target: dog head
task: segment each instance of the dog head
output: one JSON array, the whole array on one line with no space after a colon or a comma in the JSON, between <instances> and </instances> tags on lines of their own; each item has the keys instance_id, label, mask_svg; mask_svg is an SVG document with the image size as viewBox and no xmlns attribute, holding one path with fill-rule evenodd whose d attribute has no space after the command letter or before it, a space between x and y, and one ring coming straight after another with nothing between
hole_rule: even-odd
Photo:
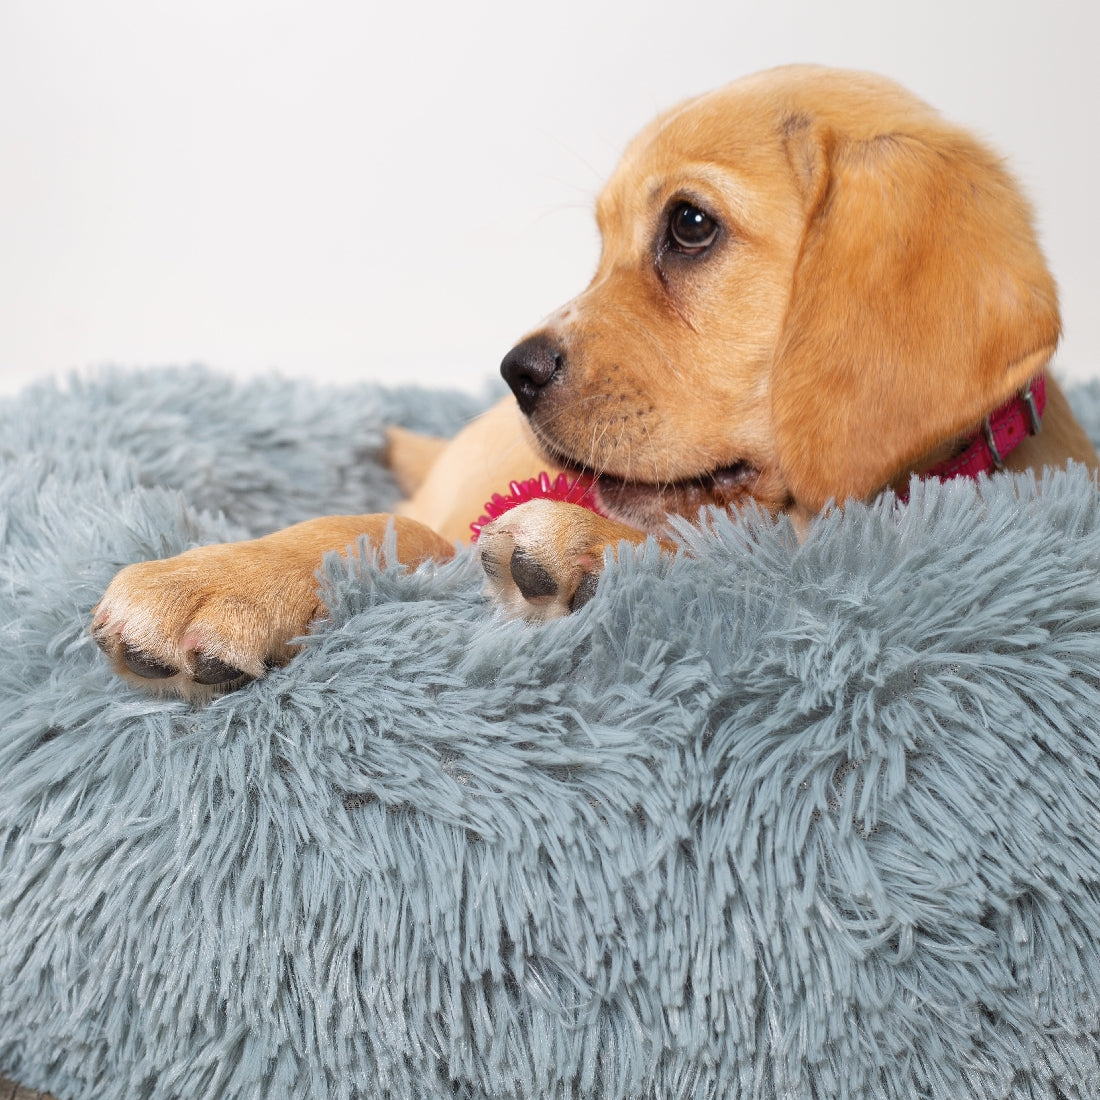
<instances>
[{"instance_id":1,"label":"dog head","mask_svg":"<svg viewBox=\"0 0 1100 1100\"><path fill-rule=\"evenodd\" d=\"M542 452L562 466L598 473L601 502L610 515L644 529L659 529L670 512L694 517L703 505L733 506L753 498L766 508L817 511L830 501L866 498L927 461L1022 387L1052 355L1060 330L1056 289L1037 244L1028 207L995 155L899 86L871 75L799 66L764 72L689 102L657 119L633 141L598 201L597 216L604 247L591 285L509 353L501 366Z\"/></svg>"}]
</instances>

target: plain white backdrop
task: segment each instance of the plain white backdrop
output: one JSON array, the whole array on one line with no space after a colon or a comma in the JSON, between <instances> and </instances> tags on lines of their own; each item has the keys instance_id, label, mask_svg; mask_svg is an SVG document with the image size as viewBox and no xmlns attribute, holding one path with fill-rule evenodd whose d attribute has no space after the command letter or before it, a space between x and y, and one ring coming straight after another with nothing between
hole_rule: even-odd
<instances>
[{"instance_id":1,"label":"plain white backdrop","mask_svg":"<svg viewBox=\"0 0 1100 1100\"><path fill-rule=\"evenodd\" d=\"M865 0L722 2L715 0L557 0L553 3L357 3L350 0L0 0L0 391L10 392L32 378L108 362L135 365L201 362L240 373L269 369L338 382L358 377L480 388L516 339L587 282L597 255L592 200L630 135L662 108L749 71L794 60L874 69L901 81L1005 153L1035 203L1042 240L1061 289L1066 331L1058 363L1068 379L1100 375L1100 219L1097 215L1100 7L1094 0Z\"/></svg>"}]
</instances>

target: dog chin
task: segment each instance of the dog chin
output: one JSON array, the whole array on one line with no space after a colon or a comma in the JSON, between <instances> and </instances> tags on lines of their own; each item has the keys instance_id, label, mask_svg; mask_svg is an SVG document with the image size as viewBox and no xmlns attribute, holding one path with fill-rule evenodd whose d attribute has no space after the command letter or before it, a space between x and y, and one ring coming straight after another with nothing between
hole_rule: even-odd
<instances>
[{"instance_id":1,"label":"dog chin","mask_svg":"<svg viewBox=\"0 0 1100 1100\"><path fill-rule=\"evenodd\" d=\"M597 504L608 517L651 534L659 534L667 530L667 520L670 515L679 515L695 521L701 509L711 507L726 509L743 503L752 496L752 489L760 473L748 463L737 463L701 477L659 484L652 484L603 475L596 478L594 488Z\"/></svg>"}]
</instances>

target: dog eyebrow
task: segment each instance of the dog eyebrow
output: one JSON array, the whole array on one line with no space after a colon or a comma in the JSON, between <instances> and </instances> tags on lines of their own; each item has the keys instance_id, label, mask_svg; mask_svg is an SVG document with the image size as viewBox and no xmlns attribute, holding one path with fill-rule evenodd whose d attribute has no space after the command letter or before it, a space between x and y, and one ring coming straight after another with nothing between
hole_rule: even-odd
<instances>
[{"instance_id":1,"label":"dog eyebrow","mask_svg":"<svg viewBox=\"0 0 1100 1100\"><path fill-rule=\"evenodd\" d=\"M734 168L721 167L703 162L685 165L678 173L675 182L665 177L649 184L648 203L651 210L664 198L682 198L702 207L713 216L732 221L738 226L753 225L755 200L752 190L744 176Z\"/></svg>"}]
</instances>

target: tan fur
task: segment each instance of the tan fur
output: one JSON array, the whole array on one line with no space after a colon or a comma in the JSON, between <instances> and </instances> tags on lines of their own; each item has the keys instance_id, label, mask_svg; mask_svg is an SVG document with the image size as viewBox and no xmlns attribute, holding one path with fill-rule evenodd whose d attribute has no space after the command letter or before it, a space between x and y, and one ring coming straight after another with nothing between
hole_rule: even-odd
<instances>
[{"instance_id":1,"label":"tan fur","mask_svg":"<svg viewBox=\"0 0 1100 1100\"><path fill-rule=\"evenodd\" d=\"M542 470L585 469L601 474L601 498L610 520L569 505L537 501L513 510L485 530L481 550L491 588L507 609L535 620L567 613L611 546L662 532L669 512L695 517L703 504L733 508L750 501L804 524L828 502L867 498L952 453L983 419L1048 364L1061 331L1056 290L1036 240L1029 209L998 157L897 85L872 75L801 66L763 72L684 104L657 119L634 140L597 202L603 252L589 288L551 317L537 334L561 350L564 364L523 423L511 398L494 407L446 446L398 432L391 437L393 464L404 485L420 484L399 513L459 541L489 495ZM202 698L186 677L192 642L252 675L290 654L289 639L304 631L316 609L311 580L323 549L341 549L359 531L379 534L378 516L298 528L237 546L203 548L177 559L131 567L116 578L97 611L95 633L120 668L127 645L183 669L177 679L139 682ZM1009 459L1013 471L1078 461L1097 467L1097 455L1050 378L1042 435L1028 439ZM694 257L666 247L670 210L681 200L703 209L722 227L714 246ZM448 541L409 535L403 527L409 559L450 553ZM514 579L517 552L527 566L526 595Z\"/></svg>"}]
</instances>

